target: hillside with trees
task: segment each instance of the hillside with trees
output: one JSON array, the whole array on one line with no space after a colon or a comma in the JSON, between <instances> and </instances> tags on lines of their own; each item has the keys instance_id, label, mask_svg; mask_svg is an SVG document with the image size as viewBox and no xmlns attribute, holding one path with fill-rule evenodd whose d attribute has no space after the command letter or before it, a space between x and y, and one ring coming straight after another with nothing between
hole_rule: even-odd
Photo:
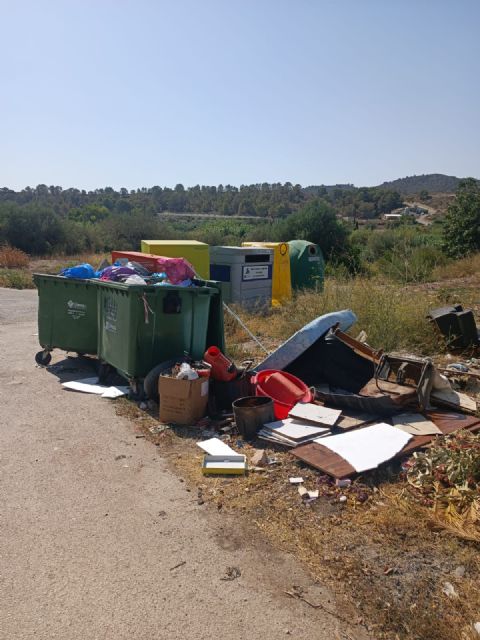
<instances>
[{"instance_id":1,"label":"hillside with trees","mask_svg":"<svg viewBox=\"0 0 480 640\"><path fill-rule=\"evenodd\" d=\"M104 188L91 191L42 185L17 191L6 188L0 189L0 244L5 243L15 246L31 254L44 255L54 252L72 253L120 248L138 248L141 237L171 238L195 230L199 238L209 241L208 230L216 239L231 235L220 231L221 225L205 225L204 221L190 222L195 214L208 213L224 216L219 222L228 221L231 216L242 216L246 218L244 238L259 240L273 236L272 226L287 220L316 200L321 200L336 218L376 218L402 204L399 192L381 188L356 188L349 186L305 188L288 183L243 185L239 187L227 186L198 186L187 188L180 184L173 188L155 186L135 190ZM163 215L167 212L174 212L180 215L172 222ZM248 223L249 218L256 225L254 229ZM183 223L181 214L189 214ZM234 231L238 235L240 227Z\"/></svg>"},{"instance_id":2,"label":"hillside with trees","mask_svg":"<svg viewBox=\"0 0 480 640\"><path fill-rule=\"evenodd\" d=\"M42 186L17 192L7 189L0 190L0 244L18 248L33 256L103 254L113 249L138 249L142 238L191 238L215 245L238 245L245 241L284 241L302 239L319 243L331 272L346 275L363 274L369 276L381 275L397 282L424 282L438 269L452 264L452 259L480 252L480 183L472 178L461 182L456 194L449 195L448 214L434 217L430 225L416 224L411 215L389 222L375 220L403 203L399 192L381 188L357 188L350 186L296 188L290 185L251 185L247 187L229 188L227 197L223 188L213 187L162 189L158 188L116 191L110 188L88 191ZM236 201L238 207L248 199L254 209L269 202L290 212L279 215L246 215L240 219L233 213L207 219L185 211L195 206L202 194L211 201L206 207L215 211L220 202ZM170 218L164 216L165 210L157 210L163 197L168 199L173 193L182 195L184 212ZM428 200L436 206L433 195Z\"/></svg>"},{"instance_id":3,"label":"hillside with trees","mask_svg":"<svg viewBox=\"0 0 480 640\"><path fill-rule=\"evenodd\" d=\"M443 174L425 174L423 175L406 177L383 183L380 188L398 191L403 195L419 194L423 191L431 192L454 193L458 187L460 179L454 176L450 176Z\"/></svg>"}]
</instances>

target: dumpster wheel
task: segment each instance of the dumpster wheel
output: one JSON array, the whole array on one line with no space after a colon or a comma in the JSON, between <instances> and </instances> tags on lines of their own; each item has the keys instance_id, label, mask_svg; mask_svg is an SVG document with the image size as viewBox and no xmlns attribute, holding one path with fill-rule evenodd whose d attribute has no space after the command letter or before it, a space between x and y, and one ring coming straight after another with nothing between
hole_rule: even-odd
<instances>
[{"instance_id":1,"label":"dumpster wheel","mask_svg":"<svg viewBox=\"0 0 480 640\"><path fill-rule=\"evenodd\" d=\"M43 366L47 366L51 361L52 355L51 357L51 352L46 349L36 353L35 358L36 363L39 365Z\"/></svg>"}]
</instances>

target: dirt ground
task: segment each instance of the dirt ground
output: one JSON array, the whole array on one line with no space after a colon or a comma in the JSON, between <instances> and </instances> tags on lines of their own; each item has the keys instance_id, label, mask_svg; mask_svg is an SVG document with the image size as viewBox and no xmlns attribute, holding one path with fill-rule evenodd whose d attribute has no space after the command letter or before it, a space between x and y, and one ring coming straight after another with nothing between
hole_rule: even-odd
<instances>
[{"instance_id":1,"label":"dirt ground","mask_svg":"<svg viewBox=\"0 0 480 640\"><path fill-rule=\"evenodd\" d=\"M0 639L78 640L90 638L110 640L164 638L172 639L221 637L278 639L287 636L317 640L360 640L371 636L357 620L343 621L332 591L317 580L288 552L276 550L253 523L238 512L227 513L200 499L190 483L171 471L161 448L144 439L128 418L117 415L114 401L63 390L59 382L86 376L91 370L78 359L67 359L63 353L56 353L48 370L35 366L34 355L37 350L36 291L0 290L0 400L1 412L0 447ZM284 593L291 590L323 605L317 608Z\"/></svg>"}]
</instances>

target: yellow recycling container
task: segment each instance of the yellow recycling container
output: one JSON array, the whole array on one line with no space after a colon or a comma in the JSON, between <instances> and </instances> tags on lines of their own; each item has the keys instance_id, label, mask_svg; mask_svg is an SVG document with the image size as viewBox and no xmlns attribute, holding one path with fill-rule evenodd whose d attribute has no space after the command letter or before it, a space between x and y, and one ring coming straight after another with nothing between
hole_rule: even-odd
<instances>
[{"instance_id":1,"label":"yellow recycling container","mask_svg":"<svg viewBox=\"0 0 480 640\"><path fill-rule=\"evenodd\" d=\"M191 263L199 277L205 279L209 279L210 273L210 266L209 245L204 243L193 240L141 240L141 252L162 256L171 257L183 257Z\"/></svg>"},{"instance_id":2,"label":"yellow recycling container","mask_svg":"<svg viewBox=\"0 0 480 640\"><path fill-rule=\"evenodd\" d=\"M256 247L269 248L274 250L273 261L272 288L272 306L278 306L291 299L292 295L291 278L289 247L287 243L281 242L243 242L242 247Z\"/></svg>"}]
</instances>

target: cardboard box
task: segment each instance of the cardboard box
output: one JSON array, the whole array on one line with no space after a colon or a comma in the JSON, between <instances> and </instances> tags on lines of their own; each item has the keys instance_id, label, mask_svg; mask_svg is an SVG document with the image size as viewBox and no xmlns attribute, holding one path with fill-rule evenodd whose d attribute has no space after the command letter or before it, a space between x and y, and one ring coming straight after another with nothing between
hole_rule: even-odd
<instances>
[{"instance_id":1,"label":"cardboard box","mask_svg":"<svg viewBox=\"0 0 480 640\"><path fill-rule=\"evenodd\" d=\"M168 423L191 426L206 415L207 411L209 384L208 378L202 377L195 380L181 380L174 378L163 376L159 376L159 392L160 410L159 417L161 422Z\"/></svg>"}]
</instances>

